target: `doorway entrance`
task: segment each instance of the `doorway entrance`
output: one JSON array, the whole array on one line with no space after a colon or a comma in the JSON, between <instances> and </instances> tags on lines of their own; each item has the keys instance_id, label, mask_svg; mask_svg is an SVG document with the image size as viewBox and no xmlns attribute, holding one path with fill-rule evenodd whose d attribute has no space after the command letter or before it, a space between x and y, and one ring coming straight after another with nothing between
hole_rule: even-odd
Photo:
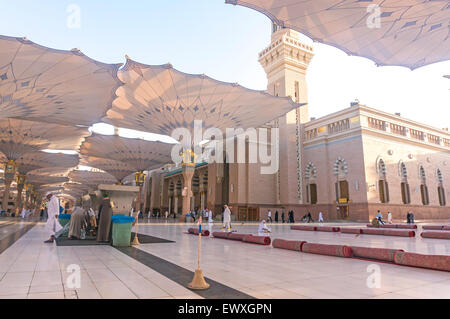
<instances>
[{"instance_id":1,"label":"doorway entrance","mask_svg":"<svg viewBox=\"0 0 450 319\"><path fill-rule=\"evenodd\" d=\"M340 205L338 206L337 207L337 214L338 218L345 220L347 220L349 217L349 209L348 205Z\"/></svg>"}]
</instances>

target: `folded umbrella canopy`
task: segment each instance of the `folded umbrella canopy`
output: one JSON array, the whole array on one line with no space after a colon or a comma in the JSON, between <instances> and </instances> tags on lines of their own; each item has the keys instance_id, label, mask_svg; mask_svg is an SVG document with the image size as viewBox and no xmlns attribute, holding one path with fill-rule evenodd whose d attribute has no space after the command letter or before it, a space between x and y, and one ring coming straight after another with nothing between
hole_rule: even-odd
<instances>
[{"instance_id":1,"label":"folded umbrella canopy","mask_svg":"<svg viewBox=\"0 0 450 319\"><path fill-rule=\"evenodd\" d=\"M404 66L413 69L433 63L448 60L450 56L450 40L449 33L450 11L450 4L448 0L226 0L226 3L248 7L263 13L279 26L293 29L307 36L316 41L334 46L350 54L368 58L380 65Z\"/></svg>"},{"instance_id":2,"label":"folded umbrella canopy","mask_svg":"<svg viewBox=\"0 0 450 319\"><path fill-rule=\"evenodd\" d=\"M118 64L104 64L89 58L76 49L69 51L51 49L34 43L24 38L0 36L0 117L14 117L70 125L91 125L99 121L111 106L111 102L115 97L114 93L117 88L121 84L117 77Z\"/></svg>"},{"instance_id":3,"label":"folded umbrella canopy","mask_svg":"<svg viewBox=\"0 0 450 319\"><path fill-rule=\"evenodd\" d=\"M80 164L103 170L103 171L107 172L112 175L116 178L118 182L123 182L123 179L136 171L133 167L126 163L119 161L111 159L92 156L83 156Z\"/></svg>"}]
</instances>

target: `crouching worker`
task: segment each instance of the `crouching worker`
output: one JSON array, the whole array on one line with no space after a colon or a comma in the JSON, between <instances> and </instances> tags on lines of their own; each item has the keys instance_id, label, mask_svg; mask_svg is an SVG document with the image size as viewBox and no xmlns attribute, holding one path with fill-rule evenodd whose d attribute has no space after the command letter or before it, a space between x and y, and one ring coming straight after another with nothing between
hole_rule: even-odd
<instances>
[{"instance_id":1,"label":"crouching worker","mask_svg":"<svg viewBox=\"0 0 450 319\"><path fill-rule=\"evenodd\" d=\"M265 220L262 220L259 226L259 227L258 231L259 235L264 235L272 232L271 231L271 230L267 225Z\"/></svg>"},{"instance_id":2,"label":"crouching worker","mask_svg":"<svg viewBox=\"0 0 450 319\"><path fill-rule=\"evenodd\" d=\"M69 239L81 239L81 235L82 229L86 228L87 222L87 218L88 216L85 210L79 206L75 206L71 215L69 233L68 235Z\"/></svg>"}]
</instances>

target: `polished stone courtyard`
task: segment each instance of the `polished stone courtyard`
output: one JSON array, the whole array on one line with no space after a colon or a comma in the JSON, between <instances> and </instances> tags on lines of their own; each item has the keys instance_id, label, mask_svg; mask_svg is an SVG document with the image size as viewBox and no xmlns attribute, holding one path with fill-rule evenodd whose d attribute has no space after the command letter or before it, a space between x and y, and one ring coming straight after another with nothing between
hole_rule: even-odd
<instances>
[{"instance_id":1,"label":"polished stone courtyard","mask_svg":"<svg viewBox=\"0 0 450 319\"><path fill-rule=\"evenodd\" d=\"M193 291L186 288L197 265L198 238L185 232L191 225L162 220L141 221L137 232L165 240L161 242L142 244L136 247L118 249L108 245L64 246L43 243L46 235L43 222L25 221L15 218L0 218L0 298L69 298L89 299L106 298L174 298L178 299L201 298L293 298L297 299L322 298L450 298L450 273L446 272L402 266L379 262L308 254L210 237L202 239L202 268L207 281L211 284L211 289L203 291ZM291 224L274 224L270 224L273 238L304 240L313 243L344 244L371 247L399 248L409 252L450 255L450 246L448 240L420 238L421 224L415 238L300 231L290 230ZM68 276L67 267L74 264L80 267L81 283L79 287L71 288L67 281ZM244 223L232 223L233 229L240 233L257 233L258 224ZM369 288L368 279L378 265L380 272L380 287ZM338 226L361 227L365 225L354 223L339 223ZM208 226L211 231L220 231L220 223Z\"/></svg>"}]
</instances>

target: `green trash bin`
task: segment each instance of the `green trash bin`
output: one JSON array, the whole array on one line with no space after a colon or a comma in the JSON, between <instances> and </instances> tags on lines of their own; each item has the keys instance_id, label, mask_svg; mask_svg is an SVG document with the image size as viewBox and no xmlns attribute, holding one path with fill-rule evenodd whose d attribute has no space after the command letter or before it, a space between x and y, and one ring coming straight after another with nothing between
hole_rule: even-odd
<instances>
[{"instance_id":1,"label":"green trash bin","mask_svg":"<svg viewBox=\"0 0 450 319\"><path fill-rule=\"evenodd\" d=\"M69 228L71 216L70 214L59 214L58 219L58 220L60 224L63 228L65 227L64 231L62 232L60 236L63 237L67 237L69 232ZM64 226L69 225L66 227Z\"/></svg>"},{"instance_id":2,"label":"green trash bin","mask_svg":"<svg viewBox=\"0 0 450 319\"><path fill-rule=\"evenodd\" d=\"M112 230L112 245L115 247L127 247L131 246L131 234L132 224L135 218L131 216L115 215L112 218L113 227Z\"/></svg>"}]
</instances>

